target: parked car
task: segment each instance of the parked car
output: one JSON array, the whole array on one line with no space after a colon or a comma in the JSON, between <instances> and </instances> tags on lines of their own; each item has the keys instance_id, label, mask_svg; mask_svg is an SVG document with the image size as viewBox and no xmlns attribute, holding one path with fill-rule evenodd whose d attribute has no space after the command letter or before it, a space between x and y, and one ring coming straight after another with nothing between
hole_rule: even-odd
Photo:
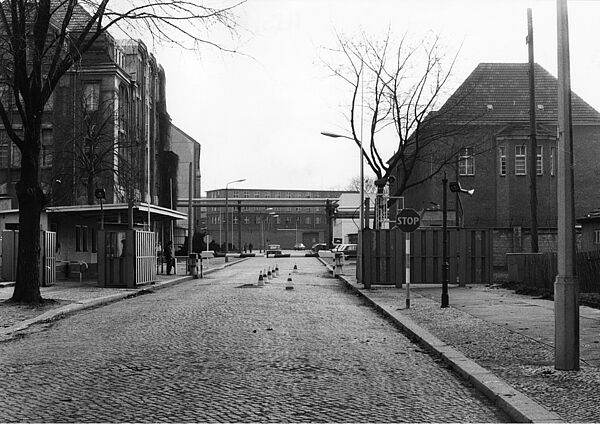
<instances>
[{"instance_id":1,"label":"parked car","mask_svg":"<svg viewBox=\"0 0 600 424\"><path fill-rule=\"evenodd\" d=\"M296 243L293 248L295 249L293 250L305 250L306 248L304 244L302 243Z\"/></svg>"},{"instance_id":2,"label":"parked car","mask_svg":"<svg viewBox=\"0 0 600 424\"><path fill-rule=\"evenodd\" d=\"M311 247L311 251L315 252L315 253L321 250L327 250L327 245L324 243L316 243Z\"/></svg>"},{"instance_id":3,"label":"parked car","mask_svg":"<svg viewBox=\"0 0 600 424\"><path fill-rule=\"evenodd\" d=\"M276 244L269 244L267 247L265 254L265 255L267 258L270 254L275 255L280 255L281 253L281 249L280 245Z\"/></svg>"},{"instance_id":4,"label":"parked car","mask_svg":"<svg viewBox=\"0 0 600 424\"><path fill-rule=\"evenodd\" d=\"M357 256L357 244L341 244L332 249L332 252L337 253L341 253L343 254L345 259L354 258L358 257Z\"/></svg>"}]
</instances>

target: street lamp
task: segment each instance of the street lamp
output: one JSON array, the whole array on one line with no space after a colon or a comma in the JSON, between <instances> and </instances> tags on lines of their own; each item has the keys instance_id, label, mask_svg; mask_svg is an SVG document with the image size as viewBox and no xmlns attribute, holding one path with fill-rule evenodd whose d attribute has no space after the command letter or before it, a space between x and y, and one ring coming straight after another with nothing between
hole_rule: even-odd
<instances>
[{"instance_id":1,"label":"street lamp","mask_svg":"<svg viewBox=\"0 0 600 424\"><path fill-rule=\"evenodd\" d=\"M448 242L447 219L447 188L449 187L451 192L468 194L471 197L474 193L475 189L463 189L459 182L450 182L448 185L448 181L445 171L442 179L443 189L443 235L443 247L442 280L442 284L441 307L446 309L449 305L448 282L449 259L448 256Z\"/></svg>"},{"instance_id":2,"label":"street lamp","mask_svg":"<svg viewBox=\"0 0 600 424\"><path fill-rule=\"evenodd\" d=\"M364 283L363 272L363 254L362 235L364 227L364 205L365 201L364 184L364 157L363 159L364 152L361 138L359 141L360 175L360 197L359 220L359 224L357 256L357 283ZM354 138L348 136L327 132L321 132L322 135L333 138L345 138L354 141Z\"/></svg>"},{"instance_id":3,"label":"street lamp","mask_svg":"<svg viewBox=\"0 0 600 424\"><path fill-rule=\"evenodd\" d=\"M228 188L229 184L246 181L244 180L246 179L237 179L239 180L234 180L227 183L225 189L225 215L227 221L228 205ZM225 262L228 262L228 256L227 258L228 250L228 226L226 221L225 230Z\"/></svg>"}]
</instances>

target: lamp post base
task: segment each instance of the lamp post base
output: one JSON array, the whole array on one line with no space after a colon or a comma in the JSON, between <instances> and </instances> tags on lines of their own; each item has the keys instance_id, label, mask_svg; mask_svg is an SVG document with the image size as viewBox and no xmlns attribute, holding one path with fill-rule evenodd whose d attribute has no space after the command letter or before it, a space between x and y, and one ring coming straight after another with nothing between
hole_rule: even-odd
<instances>
[{"instance_id":1,"label":"lamp post base","mask_svg":"<svg viewBox=\"0 0 600 424\"><path fill-rule=\"evenodd\" d=\"M562 276L558 275L555 281L554 288L555 328L555 369L560 370L579 370L579 341L580 337L579 324L579 302L578 304L579 293L578 280L576 276Z\"/></svg>"}]
</instances>

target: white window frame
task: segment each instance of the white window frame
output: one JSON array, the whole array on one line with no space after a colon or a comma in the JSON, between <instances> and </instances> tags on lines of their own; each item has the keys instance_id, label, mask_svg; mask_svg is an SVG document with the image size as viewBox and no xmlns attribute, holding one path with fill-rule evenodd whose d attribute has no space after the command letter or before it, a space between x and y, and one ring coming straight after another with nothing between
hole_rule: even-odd
<instances>
[{"instance_id":1,"label":"white window frame","mask_svg":"<svg viewBox=\"0 0 600 424\"><path fill-rule=\"evenodd\" d=\"M515 175L527 175L527 147L524 145L515 145L515 158L514 162L515 166Z\"/></svg>"},{"instance_id":2,"label":"white window frame","mask_svg":"<svg viewBox=\"0 0 600 424\"><path fill-rule=\"evenodd\" d=\"M596 229L598 230L594 230L593 237L594 237L593 242L593 244L600 244L600 229Z\"/></svg>"},{"instance_id":3,"label":"white window frame","mask_svg":"<svg viewBox=\"0 0 600 424\"><path fill-rule=\"evenodd\" d=\"M536 164L536 175L543 175L543 146L538 145L537 147Z\"/></svg>"},{"instance_id":4,"label":"white window frame","mask_svg":"<svg viewBox=\"0 0 600 424\"><path fill-rule=\"evenodd\" d=\"M473 147L468 147L466 148L461 148L459 152L459 176L475 176L475 165L473 153Z\"/></svg>"},{"instance_id":5,"label":"white window frame","mask_svg":"<svg viewBox=\"0 0 600 424\"><path fill-rule=\"evenodd\" d=\"M555 176L556 151L556 148L554 147L550 147L550 174L551 176Z\"/></svg>"},{"instance_id":6,"label":"white window frame","mask_svg":"<svg viewBox=\"0 0 600 424\"><path fill-rule=\"evenodd\" d=\"M507 161L506 150L506 146L499 146L499 173L502 177L507 175Z\"/></svg>"}]
</instances>

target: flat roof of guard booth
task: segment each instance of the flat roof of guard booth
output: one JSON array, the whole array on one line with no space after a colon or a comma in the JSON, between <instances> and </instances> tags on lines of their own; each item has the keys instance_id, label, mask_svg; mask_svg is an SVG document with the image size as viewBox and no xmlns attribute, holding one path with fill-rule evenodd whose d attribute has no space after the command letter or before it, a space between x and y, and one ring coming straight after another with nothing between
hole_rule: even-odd
<instances>
[{"instance_id":1,"label":"flat roof of guard booth","mask_svg":"<svg viewBox=\"0 0 600 424\"><path fill-rule=\"evenodd\" d=\"M106 224L117 223L127 223L128 217L128 204L124 203L111 204L97 205L56 206L45 209L50 217L60 215L74 215L85 218L91 218L100 220L104 214L104 221ZM134 223L138 223L147 221L149 211L151 221L187 220L187 214L174 210L155 205L144 203L135 203L133 207L134 219Z\"/></svg>"}]
</instances>

